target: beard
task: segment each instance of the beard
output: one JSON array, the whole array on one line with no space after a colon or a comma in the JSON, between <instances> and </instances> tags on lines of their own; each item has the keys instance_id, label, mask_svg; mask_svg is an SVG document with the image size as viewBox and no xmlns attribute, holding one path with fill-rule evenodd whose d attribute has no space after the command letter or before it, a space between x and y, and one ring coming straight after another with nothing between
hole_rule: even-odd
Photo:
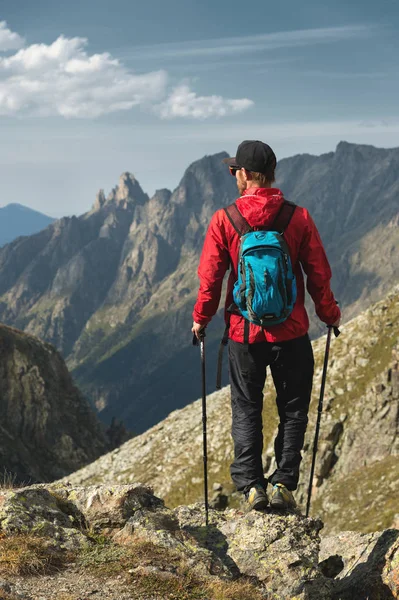
<instances>
[{"instance_id":1,"label":"beard","mask_svg":"<svg viewBox=\"0 0 399 600\"><path fill-rule=\"evenodd\" d=\"M242 195L246 188L246 183L237 179L237 186L240 196Z\"/></svg>"}]
</instances>

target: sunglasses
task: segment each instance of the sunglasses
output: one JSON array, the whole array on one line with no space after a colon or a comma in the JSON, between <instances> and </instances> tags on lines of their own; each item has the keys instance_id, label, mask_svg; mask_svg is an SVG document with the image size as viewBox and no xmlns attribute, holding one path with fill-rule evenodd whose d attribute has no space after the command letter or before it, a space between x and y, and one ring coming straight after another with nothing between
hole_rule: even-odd
<instances>
[{"instance_id":1,"label":"sunglasses","mask_svg":"<svg viewBox=\"0 0 399 600\"><path fill-rule=\"evenodd\" d=\"M235 166L229 166L229 170L231 175L235 177L238 170L241 170L241 167Z\"/></svg>"}]
</instances>

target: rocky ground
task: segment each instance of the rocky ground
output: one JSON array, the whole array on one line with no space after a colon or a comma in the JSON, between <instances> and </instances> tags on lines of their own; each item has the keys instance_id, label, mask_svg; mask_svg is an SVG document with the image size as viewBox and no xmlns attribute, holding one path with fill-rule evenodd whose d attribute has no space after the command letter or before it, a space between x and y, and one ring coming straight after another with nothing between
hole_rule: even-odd
<instances>
[{"instance_id":1,"label":"rocky ground","mask_svg":"<svg viewBox=\"0 0 399 600\"><path fill-rule=\"evenodd\" d=\"M399 597L399 529L364 535L348 532L320 540L321 520L303 517L299 512L284 513L268 510L259 512L230 509L223 511L210 510L209 528L205 527L204 506L197 504L169 509L145 485L136 485L74 487L65 484L44 484L3 491L0 495L0 597L4 600L144 600L328 600L382 600Z\"/></svg>"}]
</instances>

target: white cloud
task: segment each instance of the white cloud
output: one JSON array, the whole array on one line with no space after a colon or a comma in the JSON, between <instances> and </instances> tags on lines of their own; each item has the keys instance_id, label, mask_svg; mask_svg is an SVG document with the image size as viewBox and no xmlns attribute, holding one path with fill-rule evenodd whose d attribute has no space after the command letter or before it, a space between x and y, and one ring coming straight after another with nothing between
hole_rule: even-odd
<instances>
[{"instance_id":1,"label":"white cloud","mask_svg":"<svg viewBox=\"0 0 399 600\"><path fill-rule=\"evenodd\" d=\"M175 42L135 47L131 48L127 56L145 59L163 58L179 58L210 57L214 59L218 57L240 55L261 51L270 51L285 48L295 48L305 46L339 42L368 37L379 31L378 27L360 24L344 26L284 31L280 31L271 33L184 42Z\"/></svg>"},{"instance_id":2,"label":"white cloud","mask_svg":"<svg viewBox=\"0 0 399 600\"><path fill-rule=\"evenodd\" d=\"M86 40L81 38L68 39L61 36L51 45L35 44L20 50L12 56L0 59L0 115L12 115L18 113L31 114L43 116L56 115L67 117L94 117L161 99L164 95L167 82L167 75L165 71L156 71L138 75L129 71L108 53L89 55L85 50Z\"/></svg>"},{"instance_id":3,"label":"white cloud","mask_svg":"<svg viewBox=\"0 0 399 600\"><path fill-rule=\"evenodd\" d=\"M198 119L205 119L211 117L222 117L244 111L253 105L253 101L245 98L241 99L224 99L223 97L214 95L210 96L199 96L186 85L182 85L175 88L166 100L155 108L162 118L167 119L178 117L190 117Z\"/></svg>"},{"instance_id":4,"label":"white cloud","mask_svg":"<svg viewBox=\"0 0 399 600\"><path fill-rule=\"evenodd\" d=\"M219 96L199 97L186 86L181 86L172 91L168 98L168 76L165 70L153 71L142 74L135 74L108 53L89 55L86 50L87 40L83 38L68 38L61 36L51 44L34 44L21 49L11 56L0 58L0 115L12 115L19 114L41 116L60 115L64 117L91 118L117 111L130 109L135 106L141 106L147 109L152 109L163 118L183 117L202 118L220 116L242 111L252 105L252 101L245 99L228 100Z\"/></svg>"},{"instance_id":5,"label":"white cloud","mask_svg":"<svg viewBox=\"0 0 399 600\"><path fill-rule=\"evenodd\" d=\"M7 23L4 21L0 21L0 52L11 50L16 50L23 46L24 42L23 38L16 33L12 32L7 26Z\"/></svg>"}]
</instances>

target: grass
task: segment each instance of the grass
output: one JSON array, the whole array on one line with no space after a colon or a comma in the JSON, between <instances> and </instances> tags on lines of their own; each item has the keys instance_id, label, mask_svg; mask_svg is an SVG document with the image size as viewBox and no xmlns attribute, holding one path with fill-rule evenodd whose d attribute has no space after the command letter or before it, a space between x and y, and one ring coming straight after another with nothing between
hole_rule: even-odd
<instances>
[{"instance_id":1,"label":"grass","mask_svg":"<svg viewBox=\"0 0 399 600\"><path fill-rule=\"evenodd\" d=\"M78 554L76 558L77 565L101 578L120 574L125 572L128 567L131 556L129 551L121 546L114 544L109 537L101 536L89 536L94 544L81 550Z\"/></svg>"},{"instance_id":2,"label":"grass","mask_svg":"<svg viewBox=\"0 0 399 600\"><path fill-rule=\"evenodd\" d=\"M39 575L50 574L60 570L71 560L71 554L67 552L56 549L50 540L30 534L17 534L6 537L1 534L0 541L0 573L2 576L23 575Z\"/></svg>"},{"instance_id":3,"label":"grass","mask_svg":"<svg viewBox=\"0 0 399 600\"><path fill-rule=\"evenodd\" d=\"M336 508L326 521L325 534L330 530L329 523L332 522L334 530L350 530L365 533L384 530L391 527L395 516L398 512L399 480L399 462L397 456L390 456L382 460L375 462L333 482L328 492L328 502ZM323 497L315 497L312 510L316 514L321 514L323 510Z\"/></svg>"},{"instance_id":4,"label":"grass","mask_svg":"<svg viewBox=\"0 0 399 600\"><path fill-rule=\"evenodd\" d=\"M366 368L357 367L357 370L360 375L356 380L351 382L354 384L352 390L348 391L332 405L332 416L339 416L339 413L346 409L350 410L356 408L356 402L360 397L364 395L371 382L390 366L392 359L392 351L398 339L398 334L397 329L393 324L399 320L399 303L396 294L390 301L383 303L386 307L379 318L370 316L370 328L365 335L365 342L363 348L358 349L363 351L359 356L370 359ZM343 387L345 390L347 379L344 373L340 380L335 380L334 387ZM378 343L367 345L367 340L374 335L378 338ZM340 355L339 346L333 351ZM339 339L334 342L339 345ZM391 326L387 325L391 322Z\"/></svg>"},{"instance_id":5,"label":"grass","mask_svg":"<svg viewBox=\"0 0 399 600\"><path fill-rule=\"evenodd\" d=\"M17 473L15 473L4 468L2 475L0 473L0 490L10 490L25 487L31 484L31 481L24 481L19 478Z\"/></svg>"},{"instance_id":6,"label":"grass","mask_svg":"<svg viewBox=\"0 0 399 600\"><path fill-rule=\"evenodd\" d=\"M20 485L18 481L17 483L17 477L16 473L13 473L5 468L4 468L2 477L2 481L0 478L0 489L14 489L21 486Z\"/></svg>"},{"instance_id":7,"label":"grass","mask_svg":"<svg viewBox=\"0 0 399 600\"><path fill-rule=\"evenodd\" d=\"M176 550L158 546L146 540L134 539L127 546L121 546L112 542L109 538L102 536L93 547L84 550L77 556L77 565L101 579L119 575L124 576L124 585L145 597L175 600L245 600L260 600L264 597L256 587L247 579L232 581L216 579L205 579L196 573L189 559Z\"/></svg>"},{"instance_id":8,"label":"grass","mask_svg":"<svg viewBox=\"0 0 399 600\"><path fill-rule=\"evenodd\" d=\"M265 600L265 596L251 583L247 581L237 581L233 582L221 581L203 581L188 571L183 574L174 578L162 576L160 573L148 574L138 580L136 576L132 581L135 591L145 594L144 598L150 597L159 600L163 600L167 598L173 600Z\"/></svg>"}]
</instances>

